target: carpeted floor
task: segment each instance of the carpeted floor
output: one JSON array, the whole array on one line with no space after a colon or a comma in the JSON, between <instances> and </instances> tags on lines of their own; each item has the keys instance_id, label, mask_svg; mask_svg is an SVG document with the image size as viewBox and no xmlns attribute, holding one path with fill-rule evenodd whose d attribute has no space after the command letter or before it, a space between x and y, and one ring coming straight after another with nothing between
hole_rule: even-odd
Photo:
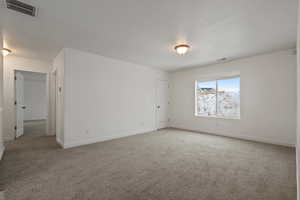
<instances>
[{"instance_id":1,"label":"carpeted floor","mask_svg":"<svg viewBox=\"0 0 300 200\"><path fill-rule=\"evenodd\" d=\"M38 136L34 137L25 136L7 146L4 158L0 165L0 180L6 190L6 199L31 200L138 200L251 200L296 200L296 173L295 150L290 148L251 142L210 135L168 129L109 141L65 150L59 148L54 137Z\"/></svg>"}]
</instances>

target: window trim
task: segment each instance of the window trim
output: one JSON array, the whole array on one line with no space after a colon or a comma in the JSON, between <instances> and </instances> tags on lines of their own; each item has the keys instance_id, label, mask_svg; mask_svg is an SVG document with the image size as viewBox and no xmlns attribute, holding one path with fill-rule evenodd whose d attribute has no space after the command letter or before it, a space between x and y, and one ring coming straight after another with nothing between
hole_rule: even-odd
<instances>
[{"instance_id":1,"label":"window trim","mask_svg":"<svg viewBox=\"0 0 300 200\"><path fill-rule=\"evenodd\" d=\"M232 116L227 117L218 115L219 114L209 116L198 114L197 109L198 108L197 103L197 88L198 82L215 81L216 81L216 103L218 100L218 94L217 96L218 90L218 80L224 80L236 78L240 78L240 74L236 75L222 77L219 77L215 79L197 80L195 80L194 86L195 103L194 108L194 116L197 117L203 118L214 119L236 120L240 120L241 118L241 109L239 116L236 117ZM216 104L216 112L217 110L217 102ZM240 109L241 107L241 102L240 104ZM240 97L241 99L241 94Z\"/></svg>"}]
</instances>

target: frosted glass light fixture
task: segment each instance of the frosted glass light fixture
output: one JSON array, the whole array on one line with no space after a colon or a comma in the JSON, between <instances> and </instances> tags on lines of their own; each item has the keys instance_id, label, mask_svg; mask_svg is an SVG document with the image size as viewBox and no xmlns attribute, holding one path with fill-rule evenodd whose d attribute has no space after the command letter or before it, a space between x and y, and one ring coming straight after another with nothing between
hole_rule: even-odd
<instances>
[{"instance_id":1,"label":"frosted glass light fixture","mask_svg":"<svg viewBox=\"0 0 300 200\"><path fill-rule=\"evenodd\" d=\"M190 46L186 44L179 44L181 45L176 45L175 48L175 52L176 50L177 54L181 55L185 55L188 51L190 48Z\"/></svg>"},{"instance_id":2,"label":"frosted glass light fixture","mask_svg":"<svg viewBox=\"0 0 300 200\"><path fill-rule=\"evenodd\" d=\"M2 55L5 56L6 56L12 52L11 50L6 48L2 48L1 52L2 50Z\"/></svg>"}]
</instances>

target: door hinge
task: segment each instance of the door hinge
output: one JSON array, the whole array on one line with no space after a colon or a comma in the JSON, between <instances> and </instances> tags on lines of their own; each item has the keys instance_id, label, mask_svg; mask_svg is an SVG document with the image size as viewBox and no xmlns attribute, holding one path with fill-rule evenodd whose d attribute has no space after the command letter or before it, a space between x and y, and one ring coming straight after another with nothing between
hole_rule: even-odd
<instances>
[{"instance_id":1,"label":"door hinge","mask_svg":"<svg viewBox=\"0 0 300 200\"><path fill-rule=\"evenodd\" d=\"M17 78L18 77L14 76L14 80L17 80Z\"/></svg>"},{"instance_id":2,"label":"door hinge","mask_svg":"<svg viewBox=\"0 0 300 200\"><path fill-rule=\"evenodd\" d=\"M16 102L15 100L14 105L17 105L17 101Z\"/></svg>"},{"instance_id":3,"label":"door hinge","mask_svg":"<svg viewBox=\"0 0 300 200\"><path fill-rule=\"evenodd\" d=\"M17 126L14 126L14 130L17 130Z\"/></svg>"}]
</instances>

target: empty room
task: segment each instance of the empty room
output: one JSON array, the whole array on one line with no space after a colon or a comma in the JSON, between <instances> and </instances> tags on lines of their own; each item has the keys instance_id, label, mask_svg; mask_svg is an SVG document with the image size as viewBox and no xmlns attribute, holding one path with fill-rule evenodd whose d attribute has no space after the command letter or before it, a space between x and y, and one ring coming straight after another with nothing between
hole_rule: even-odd
<instances>
[{"instance_id":1,"label":"empty room","mask_svg":"<svg viewBox=\"0 0 300 200\"><path fill-rule=\"evenodd\" d=\"M205 0L191 1L168 0L162 1L130 0L71 0L0 0L0 199L17 200L190 200L300 200L300 105L300 42L298 0L233 0L223 1Z\"/></svg>"}]
</instances>

